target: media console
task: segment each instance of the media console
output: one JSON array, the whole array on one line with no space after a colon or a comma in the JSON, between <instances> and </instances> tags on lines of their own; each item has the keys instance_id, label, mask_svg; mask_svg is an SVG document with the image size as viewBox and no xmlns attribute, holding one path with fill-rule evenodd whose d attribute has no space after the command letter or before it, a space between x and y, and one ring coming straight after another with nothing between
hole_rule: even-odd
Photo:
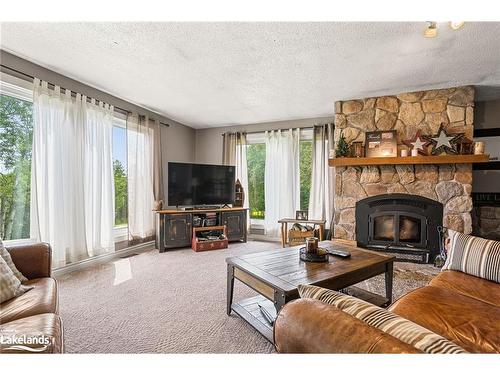
<instances>
[{"instance_id":1,"label":"media console","mask_svg":"<svg viewBox=\"0 0 500 375\"><path fill-rule=\"evenodd\" d=\"M169 209L157 211L157 218L156 222L157 228L156 245L160 252L164 252L170 249L191 246L191 242L194 228L206 226L212 226L225 225L226 227L228 240L246 242L247 238L247 213L248 209L239 207L232 208L202 209L183 210Z\"/></svg>"}]
</instances>

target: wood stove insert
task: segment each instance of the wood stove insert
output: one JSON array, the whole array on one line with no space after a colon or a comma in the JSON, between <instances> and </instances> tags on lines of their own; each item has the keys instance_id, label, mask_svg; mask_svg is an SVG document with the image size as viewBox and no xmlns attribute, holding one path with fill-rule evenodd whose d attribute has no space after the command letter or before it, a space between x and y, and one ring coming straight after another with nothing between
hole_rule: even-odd
<instances>
[{"instance_id":1,"label":"wood stove insert","mask_svg":"<svg viewBox=\"0 0 500 375\"><path fill-rule=\"evenodd\" d=\"M439 253L439 233L438 229L443 223L443 205L437 201L416 195L404 194L386 194L363 199L356 203L356 240L358 246L386 252L395 253L397 259L402 260L421 263L431 263Z\"/></svg>"}]
</instances>

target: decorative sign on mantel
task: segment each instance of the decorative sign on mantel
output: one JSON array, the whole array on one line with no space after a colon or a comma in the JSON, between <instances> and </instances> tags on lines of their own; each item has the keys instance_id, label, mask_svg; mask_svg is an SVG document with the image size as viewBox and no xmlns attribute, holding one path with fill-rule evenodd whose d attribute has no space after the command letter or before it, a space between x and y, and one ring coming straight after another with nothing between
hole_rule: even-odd
<instances>
[{"instance_id":1,"label":"decorative sign on mantel","mask_svg":"<svg viewBox=\"0 0 500 375\"><path fill-rule=\"evenodd\" d=\"M366 157L397 157L397 133L394 129L390 131L383 131L365 132L365 147L366 151L365 153Z\"/></svg>"}]
</instances>

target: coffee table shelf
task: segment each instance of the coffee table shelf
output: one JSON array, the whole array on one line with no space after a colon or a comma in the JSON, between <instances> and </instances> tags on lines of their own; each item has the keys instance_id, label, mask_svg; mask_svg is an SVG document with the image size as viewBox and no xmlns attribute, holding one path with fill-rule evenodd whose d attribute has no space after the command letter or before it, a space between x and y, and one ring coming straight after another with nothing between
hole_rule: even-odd
<instances>
[{"instance_id":1,"label":"coffee table shelf","mask_svg":"<svg viewBox=\"0 0 500 375\"><path fill-rule=\"evenodd\" d=\"M269 341L273 343L273 326L261 315L259 304L266 308L275 318L276 316L276 311L274 307L273 302L262 296L258 295L232 304L232 310L243 319L248 322Z\"/></svg>"}]
</instances>

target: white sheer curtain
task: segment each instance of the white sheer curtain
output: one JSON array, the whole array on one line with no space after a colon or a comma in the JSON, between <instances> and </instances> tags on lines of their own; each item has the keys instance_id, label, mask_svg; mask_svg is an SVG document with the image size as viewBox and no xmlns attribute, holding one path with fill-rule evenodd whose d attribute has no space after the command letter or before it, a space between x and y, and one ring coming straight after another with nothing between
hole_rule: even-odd
<instances>
[{"instance_id":1,"label":"white sheer curtain","mask_svg":"<svg viewBox=\"0 0 500 375\"><path fill-rule=\"evenodd\" d=\"M128 186L128 218L129 234L133 240L143 239L154 236L155 230L154 211L153 213L155 199L153 187L154 173L154 148L155 142L154 137L155 133L154 123L151 122L147 116L140 116L133 114L127 117Z\"/></svg>"},{"instance_id":2,"label":"white sheer curtain","mask_svg":"<svg viewBox=\"0 0 500 375\"><path fill-rule=\"evenodd\" d=\"M31 237L51 244L53 251L53 267L60 267L92 256L114 251L113 227L114 223L114 201L111 136L112 132L113 106L85 102L87 98L78 94L73 98L68 90L63 94L58 86L50 91L47 83L34 78L33 120L33 138L31 184Z\"/></svg>"},{"instance_id":3,"label":"white sheer curtain","mask_svg":"<svg viewBox=\"0 0 500 375\"><path fill-rule=\"evenodd\" d=\"M330 148L333 147L333 124L315 126L313 132L312 163L312 173L308 214L309 219L318 220L326 220L326 227L329 228L330 226L331 215L333 210L333 192L329 190L331 185L333 187L334 169L329 167L328 162Z\"/></svg>"},{"instance_id":4,"label":"white sheer curtain","mask_svg":"<svg viewBox=\"0 0 500 375\"><path fill-rule=\"evenodd\" d=\"M114 180L112 150L113 107L99 102L99 106L95 105L94 98L90 104L83 100L83 111L85 127L84 166L84 186L85 220L87 250L90 256L98 255L107 252L114 251L114 222L115 207Z\"/></svg>"},{"instance_id":5,"label":"white sheer curtain","mask_svg":"<svg viewBox=\"0 0 500 375\"><path fill-rule=\"evenodd\" d=\"M243 187L245 194L244 207L249 207L248 194L248 183L247 160L247 144L246 133L236 132L238 133L223 133L223 150L222 159L224 165L232 165L236 166L236 179L239 179Z\"/></svg>"},{"instance_id":6,"label":"white sheer curtain","mask_svg":"<svg viewBox=\"0 0 500 375\"><path fill-rule=\"evenodd\" d=\"M278 233L279 227L278 220L282 218L295 218L295 212L300 206L299 151L299 129L291 129L287 130L266 131L265 135L266 141L265 187L265 227L267 236L278 237Z\"/></svg>"},{"instance_id":7,"label":"white sheer curtain","mask_svg":"<svg viewBox=\"0 0 500 375\"><path fill-rule=\"evenodd\" d=\"M248 182L247 159L247 148L246 133L240 133L236 145L236 178L239 179L242 186L244 190L244 203L243 207L249 207L249 199Z\"/></svg>"}]
</instances>

